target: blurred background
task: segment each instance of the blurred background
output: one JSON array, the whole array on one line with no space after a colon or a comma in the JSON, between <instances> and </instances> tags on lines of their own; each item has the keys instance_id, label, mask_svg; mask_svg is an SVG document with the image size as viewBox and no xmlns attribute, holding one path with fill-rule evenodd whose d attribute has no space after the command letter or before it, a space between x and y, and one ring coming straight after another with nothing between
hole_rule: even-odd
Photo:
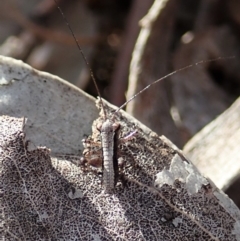
<instances>
[{"instance_id":1,"label":"blurred background","mask_svg":"<svg viewBox=\"0 0 240 241\"><path fill-rule=\"evenodd\" d=\"M127 106L127 111L160 135L164 135L181 148L204 127L220 115L234 103L240 94L240 41L239 37L240 19L240 2L236 0L173 0L163 1L143 0L58 0L58 4L61 8L80 44L96 78L102 96L112 103L119 106L127 99L144 87L165 75L189 65L194 65L184 71L180 71L150 88ZM22 60L37 69L57 75L84 90L94 96L98 96L87 67L61 15L58 10L54 0L9 0L1 3L0 14L0 54ZM227 136L222 134L221 139L227 142ZM238 185L235 181L236 187L235 194L239 192ZM215 150L214 157L220 154ZM224 57L215 61L208 60ZM240 110L237 105L235 112ZM196 66L199 61L204 62ZM237 180L236 175L232 180ZM162 1L163 7L159 7ZM238 158L234 162L240 162Z\"/></svg>"}]
</instances>

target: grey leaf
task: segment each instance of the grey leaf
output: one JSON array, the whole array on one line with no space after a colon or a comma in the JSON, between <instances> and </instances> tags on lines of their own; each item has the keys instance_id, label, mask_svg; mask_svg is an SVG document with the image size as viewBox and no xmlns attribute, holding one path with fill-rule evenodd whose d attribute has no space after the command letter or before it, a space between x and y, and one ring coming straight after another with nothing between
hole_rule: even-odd
<instances>
[{"instance_id":1,"label":"grey leaf","mask_svg":"<svg viewBox=\"0 0 240 241\"><path fill-rule=\"evenodd\" d=\"M101 169L86 168L71 161L75 158L50 158L50 147L56 153L77 153L83 134L89 135L91 124L93 133L91 138L97 141L99 133L96 129L97 124L102 120L102 115L92 124L92 120L97 114L92 99L82 95L80 91L56 77L32 69L23 62L1 57L2 85L0 89L1 93L1 113L12 117L2 116L0 127L0 165L1 169L0 186L1 194L0 198L1 206L1 236L8 240L240 240L239 229L239 210L227 196L219 190L207 179L202 176L189 160L166 138L158 136L149 129L122 111L115 119L121 124L120 135L123 137L133 130L137 130L136 136L129 141L119 145L119 153L126 163L121 172L113 194L106 194L103 190L101 183ZM36 146L41 144L48 147L29 148L28 140ZM20 116L25 116L28 120L26 126L24 121ZM109 117L113 107L109 105L108 109ZM82 102L82 106L72 107Z\"/></svg>"}]
</instances>

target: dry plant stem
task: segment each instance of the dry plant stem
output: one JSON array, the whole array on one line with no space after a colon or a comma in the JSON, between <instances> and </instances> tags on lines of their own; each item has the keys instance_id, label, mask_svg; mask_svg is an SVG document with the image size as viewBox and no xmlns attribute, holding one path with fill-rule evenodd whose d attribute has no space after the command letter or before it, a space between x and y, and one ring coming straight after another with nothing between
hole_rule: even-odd
<instances>
[{"instance_id":1,"label":"dry plant stem","mask_svg":"<svg viewBox=\"0 0 240 241\"><path fill-rule=\"evenodd\" d=\"M148 13L141 22L142 27L134 51L130 69L129 84L127 98L128 99L141 90L149 84L171 72L168 68L168 61L170 50L170 45L172 37L172 30L173 30L177 7L177 1L172 0L168 1L155 1ZM159 134L163 134L169 137L175 143L179 146L181 146L181 140L179 137L178 130L175 125L170 114L170 106L166 89L165 82L163 82L156 85L129 103L127 107L127 111Z\"/></svg>"},{"instance_id":2,"label":"dry plant stem","mask_svg":"<svg viewBox=\"0 0 240 241\"><path fill-rule=\"evenodd\" d=\"M188 135L188 138L191 137L207 124L224 111L231 103L231 98L225 87L219 85L218 82L225 76L225 80L228 84L233 79L239 79L238 73L237 69L240 63L238 55L238 45L237 40L231 31L227 26L210 28L203 33L196 34L193 40L187 44L182 43L177 49L174 54L174 58L173 63L174 69L178 69L182 66L198 61L199 59L204 60L220 56L237 56L232 60L222 60L204 64L196 68L191 68L183 72L180 72L176 75L171 77L172 91L174 105L177 109L181 118L181 123L185 131ZM219 76L215 79L212 76L210 70L213 65L219 66L217 71L221 71Z\"/></svg>"},{"instance_id":3,"label":"dry plant stem","mask_svg":"<svg viewBox=\"0 0 240 241\"><path fill-rule=\"evenodd\" d=\"M125 93L129 72L129 68L133 50L140 29L139 24L139 20L144 16L151 5L153 1L151 0L142 1L140 0L134 0L127 20L126 29L124 33L122 38L121 45L118 56L116 61L114 73L113 74L111 83L109 87L110 97L110 102L115 105L119 106L124 103L125 99Z\"/></svg>"},{"instance_id":4,"label":"dry plant stem","mask_svg":"<svg viewBox=\"0 0 240 241\"><path fill-rule=\"evenodd\" d=\"M238 98L231 107L224 112L220 116L205 127L188 142L184 148L184 152L194 163L203 174L211 179L215 183L218 188L225 190L239 177L240 169L240 154L239 150L240 136L240 111L240 98Z\"/></svg>"}]
</instances>

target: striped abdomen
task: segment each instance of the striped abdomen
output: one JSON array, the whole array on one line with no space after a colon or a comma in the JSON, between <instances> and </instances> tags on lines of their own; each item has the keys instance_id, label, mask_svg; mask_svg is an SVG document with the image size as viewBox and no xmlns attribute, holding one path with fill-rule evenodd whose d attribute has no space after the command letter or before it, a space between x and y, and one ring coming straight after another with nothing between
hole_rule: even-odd
<instances>
[{"instance_id":1,"label":"striped abdomen","mask_svg":"<svg viewBox=\"0 0 240 241\"><path fill-rule=\"evenodd\" d=\"M116 155L114 145L116 144L115 141L115 132L119 126L119 124L114 123L108 120L107 120L102 124L101 131L102 148L103 152L103 185L105 189L106 192L111 192L114 188L116 181L117 175L117 171L115 170L119 167L116 167L117 163Z\"/></svg>"}]
</instances>

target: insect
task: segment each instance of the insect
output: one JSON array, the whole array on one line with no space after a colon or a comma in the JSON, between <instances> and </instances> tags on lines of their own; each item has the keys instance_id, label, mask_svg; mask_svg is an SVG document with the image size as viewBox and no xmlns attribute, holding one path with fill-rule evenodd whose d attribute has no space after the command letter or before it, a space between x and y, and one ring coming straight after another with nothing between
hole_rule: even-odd
<instances>
[{"instance_id":1,"label":"insect","mask_svg":"<svg viewBox=\"0 0 240 241\"><path fill-rule=\"evenodd\" d=\"M102 163L103 175L103 185L106 191L107 192L111 192L114 188L117 181L118 171L118 163L116 153L116 141L117 143L116 133L117 129L121 126L113 120L108 119L104 106L104 104L94 76L92 71L78 42L60 7L58 5L58 8L71 32L82 55L88 67L93 81L98 93L104 112L104 120L102 124L98 126L98 130L99 130L101 134L102 152L103 159ZM94 165L99 164L98 160L94 161L91 158L87 163ZM87 141L84 141L84 147L87 148ZM85 157L87 157L87 153L85 150ZM56 0L53 1L57 4Z\"/></svg>"},{"instance_id":2,"label":"insect","mask_svg":"<svg viewBox=\"0 0 240 241\"><path fill-rule=\"evenodd\" d=\"M101 107L103 111L103 122L96 127L100 133L100 145L90 138L88 138L83 142L85 149L83 153L82 163L95 167L101 167L103 176L102 183L104 188L107 193L109 193L113 191L117 182L119 175L120 162L118 160L118 143L125 139L126 140L136 135L136 130L133 130L133 132L128 133L128 135L121 138L118 137L118 133L121 129L121 125L115 121L115 117L118 113L124 107L130 102L153 85L161 81L178 72L189 68L199 64L209 62L207 61L201 61L197 63L189 65L183 68L177 70L159 79L148 85L143 89L132 97L116 110L111 118L107 113L106 107L103 101L95 79L92 71L74 34L66 18L60 8L58 7L71 33L74 38L77 45L89 70L90 74L95 86L98 93ZM210 61L214 61L217 59L209 60ZM92 148L93 145L95 149Z\"/></svg>"}]
</instances>

